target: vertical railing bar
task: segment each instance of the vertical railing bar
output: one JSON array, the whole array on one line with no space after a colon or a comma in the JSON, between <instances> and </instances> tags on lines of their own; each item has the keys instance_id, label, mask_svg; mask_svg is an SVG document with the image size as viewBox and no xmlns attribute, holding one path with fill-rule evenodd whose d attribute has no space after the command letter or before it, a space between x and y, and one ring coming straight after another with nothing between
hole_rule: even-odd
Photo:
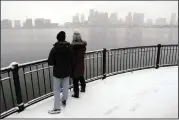
<instances>
[{"instance_id":1,"label":"vertical railing bar","mask_svg":"<svg viewBox=\"0 0 179 120\"><path fill-rule=\"evenodd\" d=\"M11 77L9 80L10 87L11 95L11 96L13 103L13 107L15 107L14 98L12 90L12 88ZM10 74L8 70L8 78L9 76L10 78Z\"/></svg>"},{"instance_id":2,"label":"vertical railing bar","mask_svg":"<svg viewBox=\"0 0 179 120\"><path fill-rule=\"evenodd\" d=\"M0 81L0 83L2 91L3 99L6 112L7 111L6 100L4 93L3 84L2 86L2 81Z\"/></svg>"},{"instance_id":3,"label":"vertical railing bar","mask_svg":"<svg viewBox=\"0 0 179 120\"><path fill-rule=\"evenodd\" d=\"M172 47L168 47L170 48L169 51L170 49L169 60L169 64L171 64L171 59L172 51Z\"/></svg>"},{"instance_id":4,"label":"vertical railing bar","mask_svg":"<svg viewBox=\"0 0 179 120\"><path fill-rule=\"evenodd\" d=\"M126 59L125 66L126 66L125 70L127 70L127 62L128 58L127 60L128 53L128 49L126 49L126 54L125 55Z\"/></svg>"},{"instance_id":5,"label":"vertical railing bar","mask_svg":"<svg viewBox=\"0 0 179 120\"><path fill-rule=\"evenodd\" d=\"M148 54L148 48L146 48L145 51L145 63L144 67L147 67L148 59L147 60Z\"/></svg>"},{"instance_id":6,"label":"vertical railing bar","mask_svg":"<svg viewBox=\"0 0 179 120\"><path fill-rule=\"evenodd\" d=\"M168 49L169 51L168 47L166 47L167 49L167 54L166 58L167 56L166 60L166 64L168 64L169 60L168 55L169 57L168 52L169 52Z\"/></svg>"},{"instance_id":7,"label":"vertical railing bar","mask_svg":"<svg viewBox=\"0 0 179 120\"><path fill-rule=\"evenodd\" d=\"M133 57L134 55L132 54L135 54L134 50L136 49L131 49L132 53L131 51L132 55L132 65L131 69L134 69L133 62L134 62Z\"/></svg>"},{"instance_id":8,"label":"vertical railing bar","mask_svg":"<svg viewBox=\"0 0 179 120\"><path fill-rule=\"evenodd\" d=\"M33 94L33 98L35 98L34 88L33 81L32 73L30 73L31 79L32 90ZM31 69L31 65L30 67L29 65L30 71L33 71Z\"/></svg>"},{"instance_id":9,"label":"vertical railing bar","mask_svg":"<svg viewBox=\"0 0 179 120\"><path fill-rule=\"evenodd\" d=\"M86 72L86 81L88 79L87 68L89 68L87 67L87 62L88 60L86 56L85 62L86 62L85 66L86 65L86 70L85 71ZM87 55L86 55L87 56Z\"/></svg>"},{"instance_id":10,"label":"vertical railing bar","mask_svg":"<svg viewBox=\"0 0 179 120\"><path fill-rule=\"evenodd\" d=\"M110 73L110 67L109 69L110 64L109 59L110 61L110 56L109 52L111 51L108 51L108 73Z\"/></svg>"},{"instance_id":11,"label":"vertical railing bar","mask_svg":"<svg viewBox=\"0 0 179 120\"><path fill-rule=\"evenodd\" d=\"M165 60L166 55L166 53L165 49L166 51L165 47L163 47L164 53L163 65L164 63L165 65L166 59Z\"/></svg>"},{"instance_id":12,"label":"vertical railing bar","mask_svg":"<svg viewBox=\"0 0 179 120\"><path fill-rule=\"evenodd\" d=\"M101 69L102 67L101 71L101 75L103 75L103 63L104 65L103 61L103 59L102 55L103 57L103 52L101 50ZM106 54L106 53L105 52L105 54Z\"/></svg>"},{"instance_id":13,"label":"vertical railing bar","mask_svg":"<svg viewBox=\"0 0 179 120\"><path fill-rule=\"evenodd\" d=\"M90 73L90 80L92 78L91 75L91 54L89 54L89 59L90 57L89 62L89 68L90 70L89 69Z\"/></svg>"},{"instance_id":14,"label":"vertical railing bar","mask_svg":"<svg viewBox=\"0 0 179 120\"><path fill-rule=\"evenodd\" d=\"M133 50L135 51L134 54L134 59L133 68L136 68L136 60L137 62L136 57L136 48Z\"/></svg>"},{"instance_id":15,"label":"vertical railing bar","mask_svg":"<svg viewBox=\"0 0 179 120\"><path fill-rule=\"evenodd\" d=\"M143 54L142 49L141 47L141 54L140 59L141 57L140 62L140 69L142 66L142 60L143 56L142 58Z\"/></svg>"},{"instance_id":16,"label":"vertical railing bar","mask_svg":"<svg viewBox=\"0 0 179 120\"><path fill-rule=\"evenodd\" d=\"M94 58L95 60L94 56L94 52L93 54L93 77L95 77L95 66L94 63L95 65Z\"/></svg>"},{"instance_id":17,"label":"vertical railing bar","mask_svg":"<svg viewBox=\"0 0 179 120\"><path fill-rule=\"evenodd\" d=\"M120 71L122 71L122 51L121 49L120 52L121 54L119 55L120 59Z\"/></svg>"},{"instance_id":18,"label":"vertical railing bar","mask_svg":"<svg viewBox=\"0 0 179 120\"><path fill-rule=\"evenodd\" d=\"M43 74L44 82L45 93L46 95L46 85L45 76L44 69L43 70ZM44 65L42 62L42 68L44 68Z\"/></svg>"},{"instance_id":19,"label":"vertical railing bar","mask_svg":"<svg viewBox=\"0 0 179 120\"><path fill-rule=\"evenodd\" d=\"M123 51L123 72L125 69L125 63L124 65L125 57L125 48Z\"/></svg>"},{"instance_id":20,"label":"vertical railing bar","mask_svg":"<svg viewBox=\"0 0 179 120\"><path fill-rule=\"evenodd\" d=\"M172 51L172 53L171 57L172 55L171 60L171 65L173 65L173 58L174 50L174 46L171 47Z\"/></svg>"},{"instance_id":21,"label":"vertical railing bar","mask_svg":"<svg viewBox=\"0 0 179 120\"><path fill-rule=\"evenodd\" d=\"M112 51L110 51L111 53L110 58L111 56L111 65L110 63L111 67L111 72L109 73L112 73L112 66L113 68L112 61L112 55L113 57Z\"/></svg>"},{"instance_id":22,"label":"vertical railing bar","mask_svg":"<svg viewBox=\"0 0 179 120\"><path fill-rule=\"evenodd\" d=\"M119 70L119 50L117 50L117 73Z\"/></svg>"},{"instance_id":23,"label":"vertical railing bar","mask_svg":"<svg viewBox=\"0 0 179 120\"><path fill-rule=\"evenodd\" d=\"M176 47L176 53L175 58L177 64L178 62L178 58L177 60L178 54L178 47Z\"/></svg>"},{"instance_id":24,"label":"vertical railing bar","mask_svg":"<svg viewBox=\"0 0 179 120\"><path fill-rule=\"evenodd\" d=\"M25 86L26 93L26 97L27 101L29 101L28 92L27 91L27 87L26 78L24 72L25 74L24 70L25 71L23 66L22 70L23 68L23 74Z\"/></svg>"},{"instance_id":25,"label":"vertical railing bar","mask_svg":"<svg viewBox=\"0 0 179 120\"><path fill-rule=\"evenodd\" d=\"M37 70L37 80L38 84L39 94L41 96L40 84L39 79L39 72ZM38 69L38 65L36 65L36 69Z\"/></svg>"},{"instance_id":26,"label":"vertical railing bar","mask_svg":"<svg viewBox=\"0 0 179 120\"><path fill-rule=\"evenodd\" d=\"M114 72L116 72L116 68L115 70L116 66L115 68L116 64L116 59L115 61L116 57L116 51L114 51Z\"/></svg>"},{"instance_id":27,"label":"vertical railing bar","mask_svg":"<svg viewBox=\"0 0 179 120\"><path fill-rule=\"evenodd\" d=\"M126 68L130 69L130 65L131 61L130 63L131 58L130 60L131 56L131 49L128 49L128 54L129 52L128 57L128 67Z\"/></svg>"},{"instance_id":28,"label":"vertical railing bar","mask_svg":"<svg viewBox=\"0 0 179 120\"><path fill-rule=\"evenodd\" d=\"M97 51L97 76L99 76L98 73L99 68L98 65L98 61L99 53Z\"/></svg>"},{"instance_id":29,"label":"vertical railing bar","mask_svg":"<svg viewBox=\"0 0 179 120\"><path fill-rule=\"evenodd\" d=\"M151 56L150 57L151 53L151 48L147 48L149 49L149 57L148 66L151 66L150 62L151 58L150 60Z\"/></svg>"},{"instance_id":30,"label":"vertical railing bar","mask_svg":"<svg viewBox=\"0 0 179 120\"><path fill-rule=\"evenodd\" d=\"M52 80L50 74L50 69L48 64L48 72L49 70L48 74L49 72L49 77L50 89L52 92L52 83L51 85Z\"/></svg>"}]
</instances>

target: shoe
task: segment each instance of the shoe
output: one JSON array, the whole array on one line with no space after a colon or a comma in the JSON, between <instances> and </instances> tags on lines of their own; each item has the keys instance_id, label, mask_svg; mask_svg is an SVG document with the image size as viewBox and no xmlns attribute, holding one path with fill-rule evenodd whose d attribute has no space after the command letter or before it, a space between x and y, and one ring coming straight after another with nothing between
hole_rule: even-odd
<instances>
[{"instance_id":1,"label":"shoe","mask_svg":"<svg viewBox=\"0 0 179 120\"><path fill-rule=\"evenodd\" d=\"M52 109L54 110L49 110L48 113L51 114L57 114L61 112L61 109Z\"/></svg>"},{"instance_id":2,"label":"shoe","mask_svg":"<svg viewBox=\"0 0 179 120\"><path fill-rule=\"evenodd\" d=\"M81 89L81 92L85 92L85 89Z\"/></svg>"},{"instance_id":3,"label":"shoe","mask_svg":"<svg viewBox=\"0 0 179 120\"><path fill-rule=\"evenodd\" d=\"M73 94L72 97L77 98L79 98L79 95L77 95Z\"/></svg>"},{"instance_id":4,"label":"shoe","mask_svg":"<svg viewBox=\"0 0 179 120\"><path fill-rule=\"evenodd\" d=\"M62 105L65 106L66 106L66 100L64 100L63 102L62 100Z\"/></svg>"}]
</instances>

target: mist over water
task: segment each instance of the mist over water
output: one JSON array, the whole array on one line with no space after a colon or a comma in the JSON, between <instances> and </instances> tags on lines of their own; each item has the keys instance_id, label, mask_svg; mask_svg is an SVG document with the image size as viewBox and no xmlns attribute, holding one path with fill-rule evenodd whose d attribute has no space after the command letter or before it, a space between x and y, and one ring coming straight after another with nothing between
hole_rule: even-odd
<instances>
[{"instance_id":1,"label":"mist over water","mask_svg":"<svg viewBox=\"0 0 179 120\"><path fill-rule=\"evenodd\" d=\"M64 29L29 29L15 30L11 29L7 30L8 29L1 30L1 67L5 67L9 65L10 63L15 61L16 62L20 63L29 62L41 59L46 59L48 56L51 49L53 45L56 41L56 35L59 31L64 30L66 33L66 40L70 42L72 41L72 36L74 31L78 30L81 33L83 40L87 41L88 45L87 46L87 51L98 50L104 48L116 48L134 46L148 45L165 44L178 44L178 28L139 28L136 27L132 28L86 28L72 29L68 28Z\"/></svg>"}]
</instances>

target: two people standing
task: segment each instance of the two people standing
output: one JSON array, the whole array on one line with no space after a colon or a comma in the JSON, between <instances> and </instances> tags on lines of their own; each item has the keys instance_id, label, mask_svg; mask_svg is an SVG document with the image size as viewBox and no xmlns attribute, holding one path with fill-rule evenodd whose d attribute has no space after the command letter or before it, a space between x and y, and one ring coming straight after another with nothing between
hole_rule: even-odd
<instances>
[{"instance_id":1,"label":"two people standing","mask_svg":"<svg viewBox=\"0 0 179 120\"><path fill-rule=\"evenodd\" d=\"M68 98L69 82L70 76L73 80L74 88L74 93L72 96L72 97L79 98L79 87L78 83L80 80L81 84L81 92L85 92L86 85L85 80L83 76L84 72L84 57L86 50L86 42L84 42L81 38L81 37L80 33L76 32L74 33L73 38L72 44L71 44L65 40L66 38L66 33L63 31L62 31L57 34L57 41L54 45L50 52L48 59L48 64L51 66L53 66L53 83L54 103L54 108L48 112L51 114L56 114L61 112L61 101L63 106L66 106L66 102ZM61 84L63 88L63 91L62 96L63 94L62 100L60 96L61 90Z\"/></svg>"}]
</instances>

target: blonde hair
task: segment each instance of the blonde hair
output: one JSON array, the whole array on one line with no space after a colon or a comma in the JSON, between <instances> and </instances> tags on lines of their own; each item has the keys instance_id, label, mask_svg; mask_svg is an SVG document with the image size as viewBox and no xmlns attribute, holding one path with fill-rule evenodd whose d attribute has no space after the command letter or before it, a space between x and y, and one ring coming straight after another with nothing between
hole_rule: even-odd
<instances>
[{"instance_id":1,"label":"blonde hair","mask_svg":"<svg viewBox=\"0 0 179 120\"><path fill-rule=\"evenodd\" d=\"M72 40L73 44L75 42L82 42L81 34L79 32L75 31L73 34L73 42Z\"/></svg>"}]
</instances>

